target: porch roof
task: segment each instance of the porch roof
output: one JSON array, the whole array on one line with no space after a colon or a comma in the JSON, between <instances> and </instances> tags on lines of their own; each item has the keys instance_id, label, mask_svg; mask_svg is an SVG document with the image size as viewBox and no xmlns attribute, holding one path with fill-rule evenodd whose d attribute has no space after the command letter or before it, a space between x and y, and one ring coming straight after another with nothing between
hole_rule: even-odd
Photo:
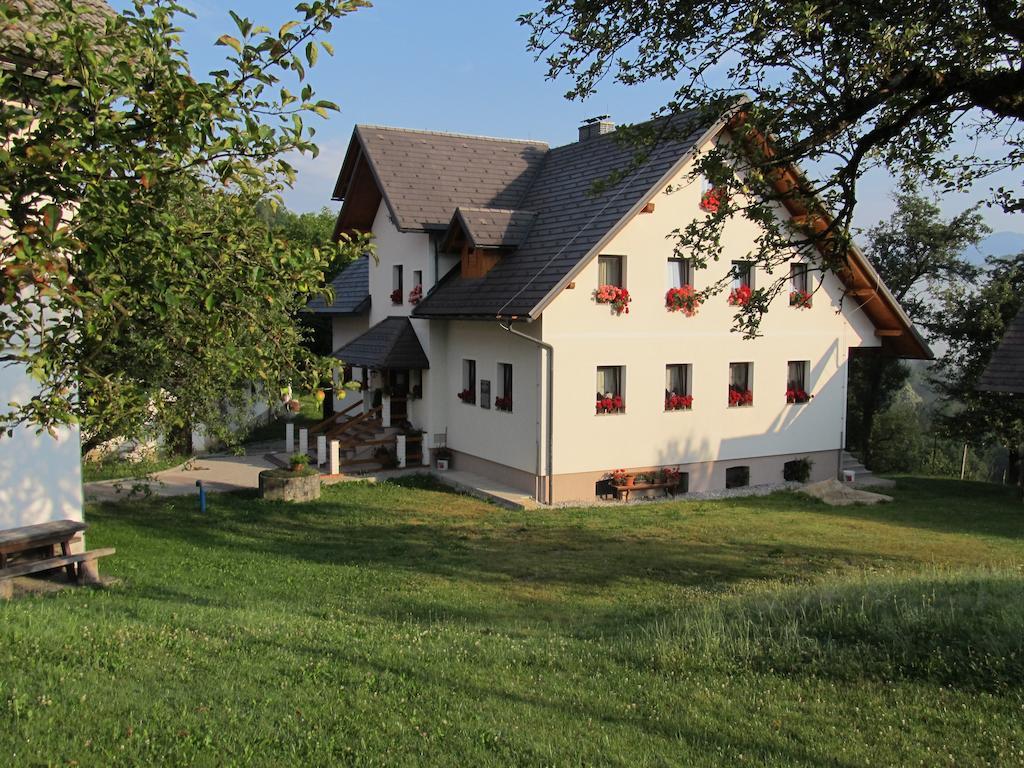
<instances>
[{"instance_id":1,"label":"porch roof","mask_svg":"<svg viewBox=\"0 0 1024 768\"><path fill-rule=\"evenodd\" d=\"M429 363L411 323L407 317L388 317L352 341L335 351L332 355L347 364L376 369L429 369Z\"/></svg>"}]
</instances>

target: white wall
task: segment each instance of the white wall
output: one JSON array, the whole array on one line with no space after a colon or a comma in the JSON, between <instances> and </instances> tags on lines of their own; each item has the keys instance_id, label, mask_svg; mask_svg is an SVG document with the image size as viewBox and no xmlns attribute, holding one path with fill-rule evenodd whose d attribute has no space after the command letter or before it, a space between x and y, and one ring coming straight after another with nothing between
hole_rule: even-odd
<instances>
[{"instance_id":1,"label":"white wall","mask_svg":"<svg viewBox=\"0 0 1024 768\"><path fill-rule=\"evenodd\" d=\"M82 486L79 430L75 427L58 429L56 439L46 433L36 434L33 429L17 429L13 436L0 435L0 530L61 519L82 520ZM28 400L37 390L34 383L19 366L0 367L0 403Z\"/></svg>"},{"instance_id":2,"label":"white wall","mask_svg":"<svg viewBox=\"0 0 1024 768\"><path fill-rule=\"evenodd\" d=\"M841 284L829 274L809 310L788 307L788 286L775 301L760 327L764 337L750 341L731 331L735 309L727 305L725 293L712 297L693 318L665 310L666 260L672 256L672 243L665 235L701 214L699 183L684 183L674 191L656 196L654 213L637 215L602 252L625 257L625 280L632 299L629 315L615 316L607 305L596 305L591 296L598 283L596 258L575 278L575 289L563 291L544 312L544 340L555 346L554 474L840 449L844 427L848 347L879 345L870 322L847 301L840 312ZM736 220L728 223L723 236L724 258L694 276L698 290L729 271L731 259L743 259L752 248L757 229L751 222ZM595 415L596 366L625 365L626 414ZM691 363L693 410L664 412L665 364ZM727 406L729 362L753 362L754 405L733 409ZM789 360L810 360L809 389L815 398L807 404L787 405L784 398ZM759 270L754 285L766 285L773 278Z\"/></svg>"},{"instance_id":3,"label":"white wall","mask_svg":"<svg viewBox=\"0 0 1024 768\"><path fill-rule=\"evenodd\" d=\"M433 369L434 393L431 403L436 422L434 432L448 431L448 446L456 450L531 473L537 470L537 425L540 381L538 366L538 347L503 330L495 321L435 321L439 334L444 336L444 356L439 359L445 370ZM513 411L505 412L494 409L494 399L500 392L497 366L499 362L513 364ZM477 401L475 405L463 403L456 395L463 389L462 359L475 359L477 375ZM482 379L491 381L490 409L481 408L479 390ZM517 330L537 333L540 328L528 326Z\"/></svg>"}]
</instances>

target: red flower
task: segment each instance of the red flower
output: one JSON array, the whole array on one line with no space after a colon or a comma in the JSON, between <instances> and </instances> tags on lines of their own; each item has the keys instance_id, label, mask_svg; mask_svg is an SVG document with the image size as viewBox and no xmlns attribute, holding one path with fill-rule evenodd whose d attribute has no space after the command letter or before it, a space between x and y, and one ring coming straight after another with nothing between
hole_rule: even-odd
<instances>
[{"instance_id":1,"label":"red flower","mask_svg":"<svg viewBox=\"0 0 1024 768\"><path fill-rule=\"evenodd\" d=\"M728 303L733 306L744 306L749 303L752 295L752 289L747 285L741 285L730 292L728 299Z\"/></svg>"},{"instance_id":2,"label":"red flower","mask_svg":"<svg viewBox=\"0 0 1024 768\"><path fill-rule=\"evenodd\" d=\"M422 298L422 285L416 285L412 290L409 295L408 299L410 304L417 304ZM391 297L394 298L394 293Z\"/></svg>"},{"instance_id":3,"label":"red flower","mask_svg":"<svg viewBox=\"0 0 1024 768\"><path fill-rule=\"evenodd\" d=\"M753 401L753 397L752 390L729 386L729 405L733 407L752 405Z\"/></svg>"},{"instance_id":4,"label":"red flower","mask_svg":"<svg viewBox=\"0 0 1024 768\"><path fill-rule=\"evenodd\" d=\"M613 310L616 314L629 313L629 305L631 299L627 290L618 286L610 285L602 285L594 291L593 296L594 300L600 304L611 304Z\"/></svg>"},{"instance_id":5,"label":"red flower","mask_svg":"<svg viewBox=\"0 0 1024 768\"><path fill-rule=\"evenodd\" d=\"M695 291L692 285L687 284L678 288L670 288L666 294L665 301L666 308L671 312L681 311L688 317L694 316L698 311L700 304L700 300Z\"/></svg>"},{"instance_id":6,"label":"red flower","mask_svg":"<svg viewBox=\"0 0 1024 768\"><path fill-rule=\"evenodd\" d=\"M508 411L512 410L512 397L501 397L499 396L495 398L495 408L499 410Z\"/></svg>"},{"instance_id":7,"label":"red flower","mask_svg":"<svg viewBox=\"0 0 1024 768\"><path fill-rule=\"evenodd\" d=\"M596 413L612 413L624 410L624 401L621 396L616 395L613 397L607 397L596 399Z\"/></svg>"},{"instance_id":8,"label":"red flower","mask_svg":"<svg viewBox=\"0 0 1024 768\"><path fill-rule=\"evenodd\" d=\"M716 187L712 187L703 194L700 203L700 208L705 211L711 213L717 213L721 205L725 198L724 192Z\"/></svg>"},{"instance_id":9,"label":"red flower","mask_svg":"<svg viewBox=\"0 0 1024 768\"><path fill-rule=\"evenodd\" d=\"M396 289L391 292L390 296L392 303L397 305L402 303L402 293L400 289Z\"/></svg>"},{"instance_id":10,"label":"red flower","mask_svg":"<svg viewBox=\"0 0 1024 768\"><path fill-rule=\"evenodd\" d=\"M787 403L805 403L809 401L810 397L808 393L801 388L791 388L786 389L786 399Z\"/></svg>"},{"instance_id":11,"label":"red flower","mask_svg":"<svg viewBox=\"0 0 1024 768\"><path fill-rule=\"evenodd\" d=\"M803 309L811 308L812 304L812 296L810 292L799 290L795 290L789 293L789 303L791 307L795 307Z\"/></svg>"},{"instance_id":12,"label":"red flower","mask_svg":"<svg viewBox=\"0 0 1024 768\"><path fill-rule=\"evenodd\" d=\"M464 403L470 403L475 404L476 400L475 391L467 388L456 394Z\"/></svg>"},{"instance_id":13,"label":"red flower","mask_svg":"<svg viewBox=\"0 0 1024 768\"><path fill-rule=\"evenodd\" d=\"M666 397L665 405L666 410L673 410L690 409L692 406L693 399L692 395L681 395L673 393Z\"/></svg>"}]
</instances>

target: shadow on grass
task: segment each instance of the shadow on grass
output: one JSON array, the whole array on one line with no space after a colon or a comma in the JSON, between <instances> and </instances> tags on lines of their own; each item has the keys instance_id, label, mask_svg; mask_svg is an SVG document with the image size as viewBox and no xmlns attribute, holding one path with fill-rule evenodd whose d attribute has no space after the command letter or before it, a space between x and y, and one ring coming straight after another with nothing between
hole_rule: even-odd
<instances>
[{"instance_id":1,"label":"shadow on grass","mask_svg":"<svg viewBox=\"0 0 1024 768\"><path fill-rule=\"evenodd\" d=\"M807 511L832 517L850 518L876 522L888 522L945 533L962 533L1024 540L1024 505L1017 501L1014 489L990 483L961 481L942 478L898 477L896 488L881 491L895 497L895 503L872 506L859 505L844 507L833 507L823 504L808 507Z\"/></svg>"}]
</instances>

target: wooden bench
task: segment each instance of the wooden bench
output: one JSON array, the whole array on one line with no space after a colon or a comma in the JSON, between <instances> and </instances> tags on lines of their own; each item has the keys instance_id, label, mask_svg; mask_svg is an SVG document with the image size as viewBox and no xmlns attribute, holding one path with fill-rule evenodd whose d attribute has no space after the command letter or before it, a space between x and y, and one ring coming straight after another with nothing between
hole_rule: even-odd
<instances>
[{"instance_id":1,"label":"wooden bench","mask_svg":"<svg viewBox=\"0 0 1024 768\"><path fill-rule=\"evenodd\" d=\"M630 493L634 491L643 491L655 489L663 489L666 496L670 495L674 498L679 482L673 482L641 483L635 483L632 485L619 485L613 486L615 491L616 499L629 501Z\"/></svg>"},{"instance_id":2,"label":"wooden bench","mask_svg":"<svg viewBox=\"0 0 1024 768\"><path fill-rule=\"evenodd\" d=\"M63 567L70 580L80 583L97 583L99 579L96 561L99 557L114 554L115 550L110 548L72 554L71 546L88 527L84 522L72 520L60 520L0 531L0 599L8 599L13 592L11 580L16 577ZM11 564L10 556L33 550L49 550L49 557Z\"/></svg>"}]
</instances>

